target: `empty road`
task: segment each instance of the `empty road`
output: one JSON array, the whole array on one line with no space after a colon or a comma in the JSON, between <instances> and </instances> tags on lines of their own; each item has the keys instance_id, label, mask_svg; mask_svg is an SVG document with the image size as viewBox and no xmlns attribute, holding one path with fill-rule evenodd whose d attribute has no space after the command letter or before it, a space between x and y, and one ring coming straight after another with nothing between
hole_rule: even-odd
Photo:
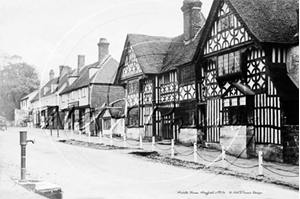
<instances>
[{"instance_id":1,"label":"empty road","mask_svg":"<svg viewBox=\"0 0 300 199\"><path fill-rule=\"evenodd\" d=\"M295 199L299 197L299 192L274 185L259 182L242 180L231 176L213 174L207 171L182 168L162 164L135 157L129 153L128 155L129 150L99 150L64 144L60 142L54 137L49 136L49 131L45 130L30 128L8 128L8 131L0 131L0 165L1 170L0 174L4 172L13 179L20 179L20 157L19 130L27 130L28 134L28 139L35 139L35 144L28 143L27 148L27 179L32 179L48 181L59 185L62 187L64 199L112 199L118 198L139 199L156 198L160 199L203 198L277 198L279 199L284 198ZM4 190L0 189L0 197ZM3 179L0 175L0 184Z\"/></svg>"}]
</instances>

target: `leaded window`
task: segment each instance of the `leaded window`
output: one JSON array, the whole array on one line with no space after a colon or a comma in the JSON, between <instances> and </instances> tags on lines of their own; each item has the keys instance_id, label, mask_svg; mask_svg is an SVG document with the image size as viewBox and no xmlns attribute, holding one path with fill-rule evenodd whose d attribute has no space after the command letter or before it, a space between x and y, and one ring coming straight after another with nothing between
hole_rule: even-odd
<instances>
[{"instance_id":1,"label":"leaded window","mask_svg":"<svg viewBox=\"0 0 300 199\"><path fill-rule=\"evenodd\" d=\"M131 80L133 81L129 81L128 84L128 94L137 93L139 89L139 87L138 80Z\"/></svg>"},{"instance_id":2,"label":"leaded window","mask_svg":"<svg viewBox=\"0 0 300 199\"><path fill-rule=\"evenodd\" d=\"M139 121L138 109L136 106L135 108L131 108L128 112L128 127L138 127L139 123L138 125Z\"/></svg>"},{"instance_id":3,"label":"leaded window","mask_svg":"<svg viewBox=\"0 0 300 199\"><path fill-rule=\"evenodd\" d=\"M223 124L226 125L252 125L254 124L253 111L253 97L251 96L244 97L246 96L242 97L227 98L223 100L223 112L222 110L223 116Z\"/></svg>"},{"instance_id":4,"label":"leaded window","mask_svg":"<svg viewBox=\"0 0 300 199\"><path fill-rule=\"evenodd\" d=\"M238 51L234 51L236 52L233 52L219 56L218 57L218 76L221 76L229 74L236 73L241 71L240 64L241 59L240 58L240 52Z\"/></svg>"}]
</instances>

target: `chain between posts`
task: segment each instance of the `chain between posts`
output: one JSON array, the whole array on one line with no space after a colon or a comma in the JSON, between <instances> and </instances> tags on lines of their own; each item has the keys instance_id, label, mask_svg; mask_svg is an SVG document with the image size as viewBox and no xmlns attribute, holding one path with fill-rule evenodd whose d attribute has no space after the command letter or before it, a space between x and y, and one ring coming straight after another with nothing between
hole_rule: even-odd
<instances>
[{"instance_id":1,"label":"chain between posts","mask_svg":"<svg viewBox=\"0 0 300 199\"><path fill-rule=\"evenodd\" d=\"M270 171L270 172L283 177L299 177L299 175L295 176L291 176L277 173L278 172L275 172L268 168L268 166L262 165L262 167L269 171Z\"/></svg>"},{"instance_id":2,"label":"chain between posts","mask_svg":"<svg viewBox=\"0 0 300 199\"><path fill-rule=\"evenodd\" d=\"M198 148L195 142L194 145L194 150L187 154L178 151L174 146L174 142L172 139L171 146L171 147L165 149L158 147L155 143L156 140L154 136L152 139L152 150L154 150L154 145L157 149L168 151L166 150L171 150L171 155L173 159L174 157L174 151L183 156L189 156L193 154L194 154L194 162L197 162L197 158L195 158L195 156L197 157L198 156L205 161L210 162L218 162L222 161L223 168L225 168L225 164L224 163L225 161L231 165L232 165L239 168L247 169L251 169L257 167L259 167L259 172L258 172L260 176L264 176L263 172L263 168L274 174L284 177L299 177L299 175L292 176L288 175L281 174L274 171L273 171L269 168L270 166L263 165L262 161L266 159L264 159L261 151L259 153L259 164L251 166L245 166L234 164L234 162L230 162L227 158L226 160L225 154L228 153L225 148L226 147L222 147L222 157L218 160L213 160L211 161L206 159L201 156L197 150L199 147ZM132 144L128 142L125 136L124 135L123 140L115 139L117 138L113 139L118 142L124 142L124 146L126 146L126 143L133 146L142 146L141 141L141 136L140 139L140 143L136 144ZM106 140L108 140L112 141L112 136L110 137L111 139L107 138L104 136ZM287 165L275 164L276 165L282 166L286 166ZM218 150L212 150L215 151L220 151ZM201 148L206 149L206 148L201 147ZM100 138L101 140L101 136L100 134ZM274 170L279 170L277 169L276 169ZM196 150L195 148L196 145Z\"/></svg>"}]
</instances>

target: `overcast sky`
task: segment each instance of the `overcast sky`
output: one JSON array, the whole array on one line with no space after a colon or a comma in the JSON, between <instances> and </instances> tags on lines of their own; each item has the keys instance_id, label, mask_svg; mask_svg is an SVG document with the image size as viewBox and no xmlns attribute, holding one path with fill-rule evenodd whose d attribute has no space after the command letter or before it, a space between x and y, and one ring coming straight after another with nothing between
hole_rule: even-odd
<instances>
[{"instance_id":1,"label":"overcast sky","mask_svg":"<svg viewBox=\"0 0 300 199\"><path fill-rule=\"evenodd\" d=\"M110 43L110 54L119 62L127 33L134 33L158 36L165 36L172 37L177 36L183 33L183 15L180 9L184 0L0 0L0 55L6 54L22 56L22 60L36 67L41 77L43 82L49 81L49 70L53 68L57 77L59 73L59 65L68 65L75 69L77 65L77 55L81 54L85 56L86 64L90 64L96 62L98 58L98 49L97 44L100 38L107 38ZM202 0L202 11L207 18L213 0Z\"/></svg>"}]
</instances>

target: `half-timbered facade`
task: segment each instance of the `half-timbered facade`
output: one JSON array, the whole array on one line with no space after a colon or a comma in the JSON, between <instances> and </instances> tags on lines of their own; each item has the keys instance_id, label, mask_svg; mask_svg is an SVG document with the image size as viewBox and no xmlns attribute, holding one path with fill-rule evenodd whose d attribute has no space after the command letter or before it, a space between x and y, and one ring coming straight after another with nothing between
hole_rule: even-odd
<instances>
[{"instance_id":1,"label":"half-timbered facade","mask_svg":"<svg viewBox=\"0 0 300 199\"><path fill-rule=\"evenodd\" d=\"M215 0L213 4L199 44L196 70L197 74L197 94L198 120L199 128L204 133L206 142L210 145L218 148L225 146L228 152L245 157L257 154L257 150L263 150L267 158L275 160L282 160L283 141L282 130L285 124L298 124L298 86L288 73L287 68L289 57L287 50L298 44L297 23L297 2L293 0L272 2L264 0L241 1L237 0Z\"/></svg>"},{"instance_id":2,"label":"half-timbered facade","mask_svg":"<svg viewBox=\"0 0 300 199\"><path fill-rule=\"evenodd\" d=\"M158 37L134 34L128 35L125 44L116 81L122 84L126 87L127 111L127 136L135 138L140 135L147 137L154 136L159 139L172 139L184 141L194 141L197 139L196 118L196 96L195 73L192 61L201 33L201 27L203 27L205 20L201 10L202 3L199 1L191 1L185 0L181 9L184 17L184 33L177 37L172 38Z\"/></svg>"}]
</instances>

